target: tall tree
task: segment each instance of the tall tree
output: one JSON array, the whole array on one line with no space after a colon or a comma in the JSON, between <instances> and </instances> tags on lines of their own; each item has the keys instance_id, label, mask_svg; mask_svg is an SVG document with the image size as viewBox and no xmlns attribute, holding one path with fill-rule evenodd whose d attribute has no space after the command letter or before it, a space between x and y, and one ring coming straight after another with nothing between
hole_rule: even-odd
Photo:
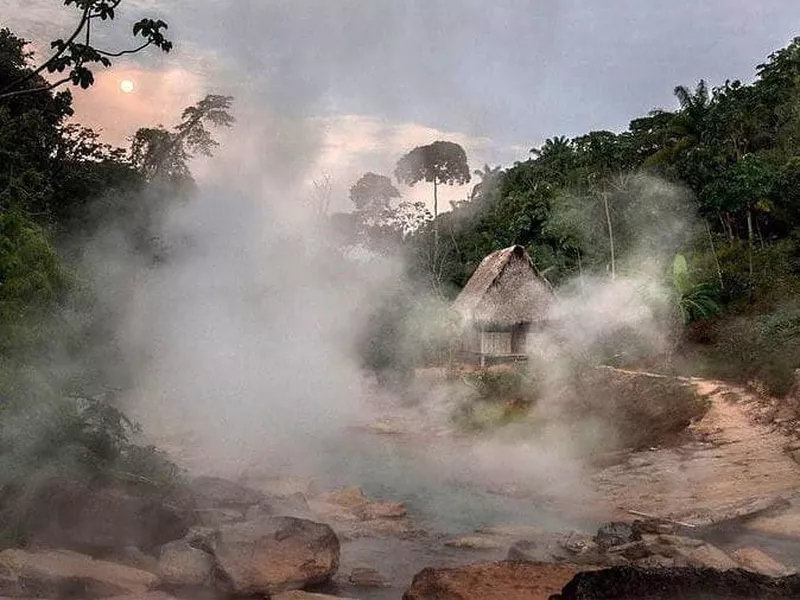
<instances>
[{"instance_id":1,"label":"tall tree","mask_svg":"<svg viewBox=\"0 0 800 600\"><path fill-rule=\"evenodd\" d=\"M385 176L369 172L363 175L350 189L349 195L357 211L362 211L379 212L388 209L392 200L400 197L400 193L392 184L390 178Z\"/></svg>"},{"instance_id":2,"label":"tall tree","mask_svg":"<svg viewBox=\"0 0 800 600\"><path fill-rule=\"evenodd\" d=\"M208 95L196 105L186 108L183 113L181 122L171 131L161 127L139 129L133 137L130 154L132 163L150 180L163 179L177 181L191 179L188 162L195 155L211 156L214 150L219 144L213 137L207 126L230 127L235 123L235 118L228 112L233 100L231 96Z\"/></svg>"},{"instance_id":3,"label":"tall tree","mask_svg":"<svg viewBox=\"0 0 800 600\"><path fill-rule=\"evenodd\" d=\"M395 176L399 183L413 186L421 181L425 181L433 184L434 208L433 218L434 240L434 249L433 253L434 261L438 261L439 234L437 221L438 213L438 196L437 189L439 184L454 185L462 185L470 182L471 178L470 171L465 151L461 146L453 142L443 141L436 141L429 145L417 147L399 159L395 171Z\"/></svg>"}]
</instances>

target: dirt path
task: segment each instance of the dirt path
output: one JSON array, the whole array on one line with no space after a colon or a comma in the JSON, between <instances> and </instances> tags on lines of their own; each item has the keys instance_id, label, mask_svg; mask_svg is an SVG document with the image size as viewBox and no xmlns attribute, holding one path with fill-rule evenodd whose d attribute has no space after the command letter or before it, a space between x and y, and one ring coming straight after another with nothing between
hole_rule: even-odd
<instances>
[{"instance_id":1,"label":"dirt path","mask_svg":"<svg viewBox=\"0 0 800 600\"><path fill-rule=\"evenodd\" d=\"M800 489L800 468L784 450L790 439L766 425L756 423L753 418L757 402L752 394L741 388L722 383L692 378L699 393L710 400L711 406L707 414L690 427L691 440L676 447L654 449L630 455L625 462L602 470L592 477L599 503L594 507L618 518L630 518L629 509L690 522L704 521L714 514L722 514L731 507L777 495L791 499Z\"/></svg>"}]
</instances>

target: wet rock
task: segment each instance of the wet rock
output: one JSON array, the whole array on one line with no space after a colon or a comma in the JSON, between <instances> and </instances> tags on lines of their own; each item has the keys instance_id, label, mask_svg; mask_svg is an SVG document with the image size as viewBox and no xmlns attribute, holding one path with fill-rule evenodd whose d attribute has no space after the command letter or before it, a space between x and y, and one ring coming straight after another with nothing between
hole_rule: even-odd
<instances>
[{"instance_id":1,"label":"wet rock","mask_svg":"<svg viewBox=\"0 0 800 600\"><path fill-rule=\"evenodd\" d=\"M751 547L747 547L736 550L730 556L744 569L777 578L787 576L796 572L779 562L764 552L757 548Z\"/></svg>"},{"instance_id":2,"label":"wet rock","mask_svg":"<svg viewBox=\"0 0 800 600\"><path fill-rule=\"evenodd\" d=\"M582 567L563 564L539 564L507 562L468 565L452 568L426 568L415 576L411 586L403 596L403 600L532 600L548 598L550 594L558 592Z\"/></svg>"},{"instance_id":3,"label":"wet rock","mask_svg":"<svg viewBox=\"0 0 800 600\"><path fill-rule=\"evenodd\" d=\"M603 525L599 528L594 538L594 541L600 549L605 550L611 547L626 544L637 541L641 539L641 534L632 523L619 521L621 522L610 522Z\"/></svg>"},{"instance_id":4,"label":"wet rock","mask_svg":"<svg viewBox=\"0 0 800 600\"><path fill-rule=\"evenodd\" d=\"M90 599L124 595L141 594L149 591L157 585L159 579L153 574L114 563L96 560L78 553L67 551L28 552L21 550L6 550L0 553L0 594L13 597L66 598Z\"/></svg>"},{"instance_id":5,"label":"wet rock","mask_svg":"<svg viewBox=\"0 0 800 600\"><path fill-rule=\"evenodd\" d=\"M492 550L502 548L503 544L492 538L484 536L468 536L444 541L445 546L462 549L483 550Z\"/></svg>"},{"instance_id":6,"label":"wet rock","mask_svg":"<svg viewBox=\"0 0 800 600\"><path fill-rule=\"evenodd\" d=\"M577 574L553 600L599 600L604 599L627 600L672 600L676 598L685 598L695 600L712 600L797 598L800 593L800 577L795 575L778 580L759 574L739 569L723 571L707 568L684 567L680 568L646 569L630 566L622 566Z\"/></svg>"},{"instance_id":7,"label":"wet rock","mask_svg":"<svg viewBox=\"0 0 800 600\"><path fill-rule=\"evenodd\" d=\"M212 557L202 550L192 547L187 541L176 541L162 547L158 563L158 573L163 585L171 587L199 587L211 585L213 578L214 561Z\"/></svg>"},{"instance_id":8,"label":"wet rock","mask_svg":"<svg viewBox=\"0 0 800 600\"><path fill-rule=\"evenodd\" d=\"M376 570L371 568L363 567L357 567L352 570L348 579L349 583L357 587L370 588L383 587L387 585L387 579Z\"/></svg>"},{"instance_id":9,"label":"wet rock","mask_svg":"<svg viewBox=\"0 0 800 600\"><path fill-rule=\"evenodd\" d=\"M256 521L225 526L220 529L220 537L213 548L217 563L229 580L234 592L238 594L272 594L327 582L338 571L340 552L339 540L329 526L311 521L289 517L275 517Z\"/></svg>"}]
</instances>

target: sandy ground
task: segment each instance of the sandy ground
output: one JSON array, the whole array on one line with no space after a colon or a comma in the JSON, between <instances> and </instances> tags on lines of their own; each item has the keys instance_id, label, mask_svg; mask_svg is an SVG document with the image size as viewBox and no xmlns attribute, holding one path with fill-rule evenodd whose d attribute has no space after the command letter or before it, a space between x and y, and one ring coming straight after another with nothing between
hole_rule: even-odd
<instances>
[{"instance_id":1,"label":"sandy ground","mask_svg":"<svg viewBox=\"0 0 800 600\"><path fill-rule=\"evenodd\" d=\"M779 496L791 501L800 489L800 467L785 450L794 441L769 426L753 421L758 399L744 389L726 384L697 379L693 380L699 393L711 400L711 407L704 417L692 424L688 441L676 447L654 449L629 455L623 463L602 470L591 477L600 502L595 508L615 518L631 518L630 509L696 524L724 515L733 505L746 506ZM800 508L783 513L782 517L761 517L748 525L786 534L788 528L800 534Z\"/></svg>"}]
</instances>

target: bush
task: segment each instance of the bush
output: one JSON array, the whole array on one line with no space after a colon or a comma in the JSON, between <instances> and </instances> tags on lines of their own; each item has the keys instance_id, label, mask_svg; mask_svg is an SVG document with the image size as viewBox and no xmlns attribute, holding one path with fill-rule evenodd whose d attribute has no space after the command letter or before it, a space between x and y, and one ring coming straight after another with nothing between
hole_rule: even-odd
<instances>
[{"instance_id":1,"label":"bush","mask_svg":"<svg viewBox=\"0 0 800 600\"><path fill-rule=\"evenodd\" d=\"M527 370L512 368L490 368L474 372L464 377L463 381L470 392L465 399L458 403L453 416L454 423L461 429L469 431L484 431L507 425L526 416L537 397L537 388L535 380Z\"/></svg>"}]
</instances>

